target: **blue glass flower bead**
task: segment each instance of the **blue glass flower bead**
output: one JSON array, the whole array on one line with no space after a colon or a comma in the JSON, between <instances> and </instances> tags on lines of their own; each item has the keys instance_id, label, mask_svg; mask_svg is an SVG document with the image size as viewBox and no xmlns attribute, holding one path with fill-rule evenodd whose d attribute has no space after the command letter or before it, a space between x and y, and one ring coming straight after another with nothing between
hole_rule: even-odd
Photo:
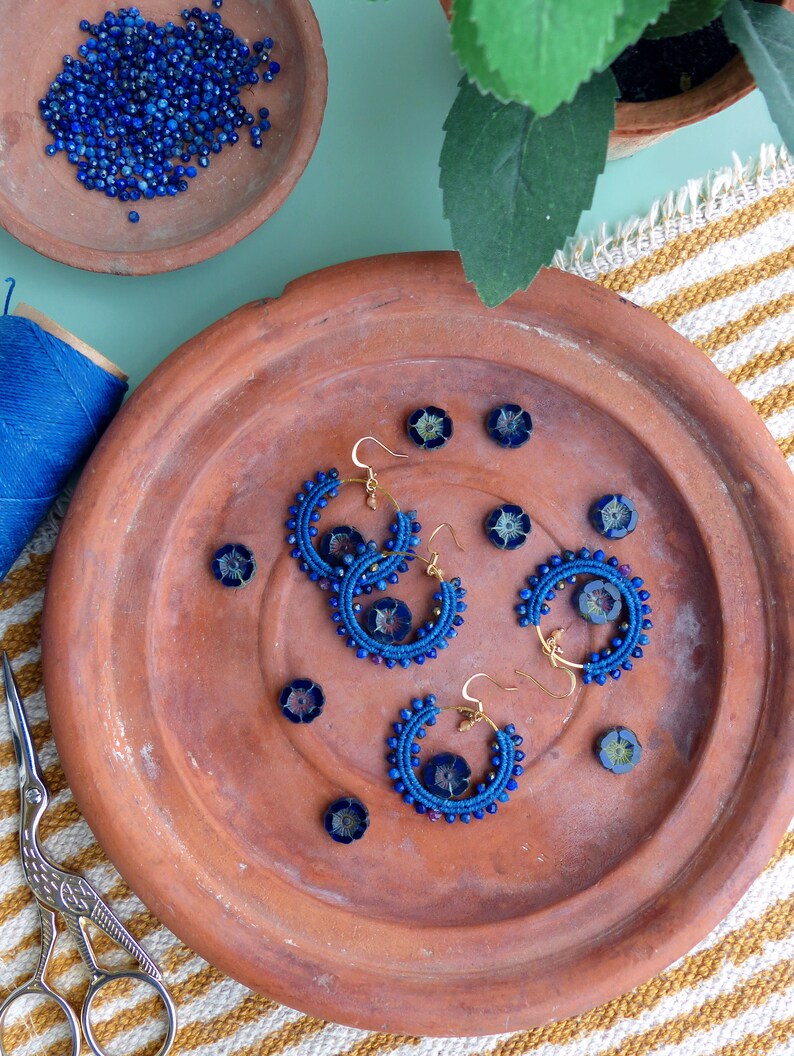
<instances>
[{"instance_id":1,"label":"blue glass flower bead","mask_svg":"<svg viewBox=\"0 0 794 1056\"><path fill-rule=\"evenodd\" d=\"M412 613L408 606L401 600L389 597L384 597L375 602L369 609L367 615L367 628L374 639L382 644L400 643L407 637L412 628Z\"/></svg>"},{"instance_id":2,"label":"blue glass flower bead","mask_svg":"<svg viewBox=\"0 0 794 1056\"><path fill-rule=\"evenodd\" d=\"M492 409L486 421L486 427L489 434L494 441L504 448L517 448L523 446L530 438L533 426L530 414L518 404L508 403Z\"/></svg>"},{"instance_id":3,"label":"blue glass flower bead","mask_svg":"<svg viewBox=\"0 0 794 1056\"><path fill-rule=\"evenodd\" d=\"M453 422L445 410L434 406L429 406L417 409L410 414L407 420L407 432L409 437L415 445L430 450L444 447L453 434Z\"/></svg>"},{"instance_id":4,"label":"blue glass flower bead","mask_svg":"<svg viewBox=\"0 0 794 1056\"><path fill-rule=\"evenodd\" d=\"M349 844L362 838L369 826L369 811L363 803L354 797L343 797L330 804L325 813L324 820L325 829L334 841L344 844Z\"/></svg>"},{"instance_id":5,"label":"blue glass flower bead","mask_svg":"<svg viewBox=\"0 0 794 1056\"><path fill-rule=\"evenodd\" d=\"M607 581L597 579L589 582L580 589L574 596L574 601L581 616L588 622L599 625L616 620L620 614L623 604L621 592L612 584Z\"/></svg>"},{"instance_id":6,"label":"blue glass flower bead","mask_svg":"<svg viewBox=\"0 0 794 1056\"><path fill-rule=\"evenodd\" d=\"M485 531L488 538L498 548L506 550L515 550L524 544L531 530L531 520L528 514L519 506L515 504L503 504L492 511L485 522Z\"/></svg>"},{"instance_id":7,"label":"blue glass flower bead","mask_svg":"<svg viewBox=\"0 0 794 1056\"><path fill-rule=\"evenodd\" d=\"M593 525L600 534L611 539L619 539L624 537L635 530L638 520L638 512L633 502L625 496L618 494L603 495L590 509L590 518Z\"/></svg>"},{"instance_id":8,"label":"blue glass flower bead","mask_svg":"<svg viewBox=\"0 0 794 1056\"><path fill-rule=\"evenodd\" d=\"M239 588L244 586L254 577L257 567L253 552L248 547L239 544L226 544L215 552L211 566L213 574L225 587Z\"/></svg>"},{"instance_id":9,"label":"blue glass flower bead","mask_svg":"<svg viewBox=\"0 0 794 1056\"><path fill-rule=\"evenodd\" d=\"M616 774L628 773L639 763L642 752L642 747L635 733L628 728L617 726L606 731L597 738L595 748L599 761L604 768Z\"/></svg>"},{"instance_id":10,"label":"blue glass flower bead","mask_svg":"<svg viewBox=\"0 0 794 1056\"><path fill-rule=\"evenodd\" d=\"M321 714L326 700L324 692L321 686L310 679L298 678L285 685L279 696L279 704L285 717L295 723L310 723Z\"/></svg>"},{"instance_id":11,"label":"blue glass flower bead","mask_svg":"<svg viewBox=\"0 0 794 1056\"><path fill-rule=\"evenodd\" d=\"M356 555L359 551L359 547L365 545L364 536L353 526L344 525L334 527L323 535L319 547L320 556L334 567L343 567L345 555Z\"/></svg>"},{"instance_id":12,"label":"blue glass flower bead","mask_svg":"<svg viewBox=\"0 0 794 1056\"><path fill-rule=\"evenodd\" d=\"M464 757L451 753L443 753L433 757L426 765L424 772L424 783L428 790L445 800L457 798L465 793L470 785L471 769Z\"/></svg>"}]
</instances>

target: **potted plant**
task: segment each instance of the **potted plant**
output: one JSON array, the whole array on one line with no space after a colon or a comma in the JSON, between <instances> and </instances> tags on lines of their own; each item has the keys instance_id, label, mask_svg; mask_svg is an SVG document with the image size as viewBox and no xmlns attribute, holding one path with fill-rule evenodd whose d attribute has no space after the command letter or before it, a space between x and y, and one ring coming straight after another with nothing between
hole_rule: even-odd
<instances>
[{"instance_id":1,"label":"potted plant","mask_svg":"<svg viewBox=\"0 0 794 1056\"><path fill-rule=\"evenodd\" d=\"M755 0L567 0L441 0L451 19L452 45L466 71L444 127L446 133L440 160L444 210L467 275L486 305L495 306L529 283L575 230L582 212L591 205L596 179L605 166L611 136L614 152L623 137L634 149L737 100L753 84L735 51L736 47L765 96L771 114L790 150L794 145L794 2ZM692 75L705 81L698 107L685 105L681 115L665 96L665 76L673 67L684 98ZM668 120L654 123L647 112L660 106ZM712 82L721 66L728 71L715 91ZM686 56L683 67L670 56ZM661 100L647 100L661 89Z\"/></svg>"}]
</instances>

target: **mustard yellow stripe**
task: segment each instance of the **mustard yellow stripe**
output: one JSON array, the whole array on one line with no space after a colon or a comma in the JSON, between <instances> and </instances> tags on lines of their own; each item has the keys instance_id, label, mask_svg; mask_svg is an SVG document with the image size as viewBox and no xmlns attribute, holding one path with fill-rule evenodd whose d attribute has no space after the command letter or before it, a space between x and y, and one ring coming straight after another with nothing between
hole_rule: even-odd
<instances>
[{"instance_id":1,"label":"mustard yellow stripe","mask_svg":"<svg viewBox=\"0 0 794 1056\"><path fill-rule=\"evenodd\" d=\"M321 1032L325 1027L330 1025L326 1021L307 1016L303 1017L271 1032L252 1044L231 1050L230 1056L275 1056L286 1048L290 1048ZM209 1037L202 1037L200 1044L205 1044L210 1038L214 1041L214 1030Z\"/></svg>"},{"instance_id":2,"label":"mustard yellow stripe","mask_svg":"<svg viewBox=\"0 0 794 1056\"><path fill-rule=\"evenodd\" d=\"M794 984L794 964L785 960L752 976L733 989L706 1000L694 1011L682 1014L639 1033L618 1046L603 1051L599 1056L642 1056L663 1045L681 1044L700 1032L710 1029L764 1003L770 997L785 991ZM612 1002L583 1016L555 1023L543 1028L518 1033L496 1046L488 1056L521 1056L546 1044L565 1044L598 1028L604 1029L628 1014L633 1019L649 1006L642 1003L636 1004L633 1016L622 1009L619 1003ZM633 998L645 988L641 987L626 997Z\"/></svg>"},{"instance_id":3,"label":"mustard yellow stripe","mask_svg":"<svg viewBox=\"0 0 794 1056\"><path fill-rule=\"evenodd\" d=\"M45 583L51 556L50 552L43 554L31 554L26 565L8 574L0 584L0 611L5 611L25 598L42 589Z\"/></svg>"},{"instance_id":4,"label":"mustard yellow stripe","mask_svg":"<svg viewBox=\"0 0 794 1056\"><path fill-rule=\"evenodd\" d=\"M790 434L790 435L777 441L780 448L785 458L787 458L794 453L794 434Z\"/></svg>"},{"instance_id":5,"label":"mustard yellow stripe","mask_svg":"<svg viewBox=\"0 0 794 1056\"><path fill-rule=\"evenodd\" d=\"M646 307L656 315L671 324L693 311L741 292L765 280L778 275L794 266L794 249L788 247L749 264L741 265L719 275L692 284Z\"/></svg>"},{"instance_id":6,"label":"mustard yellow stripe","mask_svg":"<svg viewBox=\"0 0 794 1056\"><path fill-rule=\"evenodd\" d=\"M380 1056L403 1046L421 1044L422 1038L420 1037L382 1033L373 1033L342 1052L334 1056Z\"/></svg>"},{"instance_id":7,"label":"mustard yellow stripe","mask_svg":"<svg viewBox=\"0 0 794 1056\"><path fill-rule=\"evenodd\" d=\"M738 384L752 380L771 369L785 363L794 358L794 342L786 342L777 345L774 349L759 353L746 362L728 372L726 376L733 384Z\"/></svg>"},{"instance_id":8,"label":"mustard yellow stripe","mask_svg":"<svg viewBox=\"0 0 794 1056\"><path fill-rule=\"evenodd\" d=\"M774 1022L761 1034L750 1034L739 1040L723 1046L710 1055L713 1056L765 1056L773 1049L794 1037L794 1018Z\"/></svg>"},{"instance_id":9,"label":"mustard yellow stripe","mask_svg":"<svg viewBox=\"0 0 794 1056\"><path fill-rule=\"evenodd\" d=\"M678 235L648 255L633 263L616 269L598 277L597 282L616 292L627 293L657 275L668 273L681 264L693 258L715 243L738 237L754 229L773 217L794 207L794 184L775 192L725 217L708 223L692 231Z\"/></svg>"},{"instance_id":10,"label":"mustard yellow stripe","mask_svg":"<svg viewBox=\"0 0 794 1056\"><path fill-rule=\"evenodd\" d=\"M785 313L794 309L794 294L789 293L767 302L753 306L739 318L717 327L709 333L693 339L693 343L707 353L714 353L732 343L762 324Z\"/></svg>"},{"instance_id":11,"label":"mustard yellow stripe","mask_svg":"<svg viewBox=\"0 0 794 1056\"><path fill-rule=\"evenodd\" d=\"M24 653L32 649L40 643L41 613L38 612L26 622L12 624L7 627L4 633L0 638L0 651L5 650L12 661Z\"/></svg>"},{"instance_id":12,"label":"mustard yellow stripe","mask_svg":"<svg viewBox=\"0 0 794 1056\"><path fill-rule=\"evenodd\" d=\"M753 406L762 418L767 418L786 410L794 404L794 382L777 387L762 397L751 401Z\"/></svg>"},{"instance_id":13,"label":"mustard yellow stripe","mask_svg":"<svg viewBox=\"0 0 794 1056\"><path fill-rule=\"evenodd\" d=\"M765 871L772 868L785 857L794 853L794 829L788 831L774 854L767 865Z\"/></svg>"}]
</instances>

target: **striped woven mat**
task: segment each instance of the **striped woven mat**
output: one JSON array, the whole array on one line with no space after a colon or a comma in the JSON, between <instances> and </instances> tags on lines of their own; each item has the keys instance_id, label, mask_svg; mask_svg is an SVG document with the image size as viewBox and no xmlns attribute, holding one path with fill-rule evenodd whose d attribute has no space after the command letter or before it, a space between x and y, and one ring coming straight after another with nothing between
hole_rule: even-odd
<instances>
[{"instance_id":1,"label":"striped woven mat","mask_svg":"<svg viewBox=\"0 0 794 1056\"><path fill-rule=\"evenodd\" d=\"M582 1016L513 1035L459 1039L425 1039L363 1032L307 1016L247 991L189 951L149 914L106 860L71 799L50 733L41 683L39 626L49 555L57 534L57 518L50 518L0 587L0 643L10 654L24 694L53 799L44 824L45 843L55 861L85 873L161 965L178 1007L181 1025L173 1053L200 1056L376 1056L387 1053L444 1056L727 1056L782 1056L794 1053L794 830L790 831L765 871L725 921L692 952L645 985ZM608 238L604 232L571 248L555 263L596 281L654 311L702 349L754 404L794 469L794 168L785 154L765 149L758 163L721 172L657 203L646 219L632 222ZM38 919L17 858L17 778L10 741L0 735L0 996L28 977L37 959ZM158 1049L155 1001L122 994L98 1010L110 1020L100 1034L113 1052L150 1056ZM53 1010L43 1005L6 1029L6 1046L13 1052L52 1056L65 1052ZM58 988L78 999L85 984L77 953L67 936L57 950L52 973ZM33 1045L19 1047L26 1031L35 1035Z\"/></svg>"}]
</instances>

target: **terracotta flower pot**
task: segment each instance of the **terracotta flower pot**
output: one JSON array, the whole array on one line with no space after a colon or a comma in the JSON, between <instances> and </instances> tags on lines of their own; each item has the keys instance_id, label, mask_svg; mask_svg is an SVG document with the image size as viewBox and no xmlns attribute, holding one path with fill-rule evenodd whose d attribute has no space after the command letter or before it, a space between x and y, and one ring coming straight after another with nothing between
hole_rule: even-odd
<instances>
[{"instance_id":1,"label":"terracotta flower pot","mask_svg":"<svg viewBox=\"0 0 794 1056\"><path fill-rule=\"evenodd\" d=\"M742 57L737 55L717 74L697 87L675 96L650 102L618 102L616 127L610 137L608 158L612 160L629 156L665 138L676 130L718 113L747 95L756 85ZM440 0L447 16L451 17L453 0ZM794 12L794 0L776 0L787 9Z\"/></svg>"}]
</instances>

